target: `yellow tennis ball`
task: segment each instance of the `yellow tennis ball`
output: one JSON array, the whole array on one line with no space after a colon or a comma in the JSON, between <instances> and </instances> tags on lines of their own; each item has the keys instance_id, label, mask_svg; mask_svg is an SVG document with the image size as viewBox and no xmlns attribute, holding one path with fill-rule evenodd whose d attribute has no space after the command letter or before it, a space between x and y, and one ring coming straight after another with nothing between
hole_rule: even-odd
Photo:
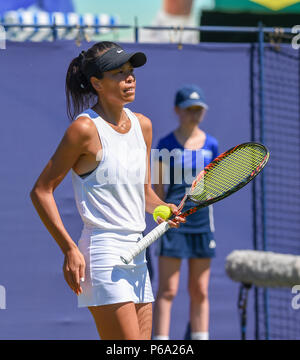
<instances>
[{"instance_id":1,"label":"yellow tennis ball","mask_svg":"<svg viewBox=\"0 0 300 360\"><path fill-rule=\"evenodd\" d=\"M171 216L172 212L170 208L167 206L161 205L156 207L153 213L153 217L156 222L158 216L165 220L166 220Z\"/></svg>"}]
</instances>

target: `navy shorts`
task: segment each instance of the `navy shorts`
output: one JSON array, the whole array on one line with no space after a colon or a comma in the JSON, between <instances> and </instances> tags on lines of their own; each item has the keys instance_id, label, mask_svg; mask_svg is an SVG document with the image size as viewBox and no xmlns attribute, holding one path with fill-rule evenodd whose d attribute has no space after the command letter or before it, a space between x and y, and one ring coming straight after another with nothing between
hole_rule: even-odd
<instances>
[{"instance_id":1,"label":"navy shorts","mask_svg":"<svg viewBox=\"0 0 300 360\"><path fill-rule=\"evenodd\" d=\"M198 233L194 234L186 233L182 233L175 230L177 229L169 229L158 241L156 251L156 255L161 256L165 256L179 258L212 258L216 256L216 244L214 238L214 233L210 232L204 233Z\"/></svg>"}]
</instances>

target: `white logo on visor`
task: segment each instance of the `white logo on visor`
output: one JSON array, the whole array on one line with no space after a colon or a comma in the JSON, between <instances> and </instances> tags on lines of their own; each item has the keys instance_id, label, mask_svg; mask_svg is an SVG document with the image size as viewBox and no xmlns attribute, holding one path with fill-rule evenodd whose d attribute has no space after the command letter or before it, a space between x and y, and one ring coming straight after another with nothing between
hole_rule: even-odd
<instances>
[{"instance_id":1,"label":"white logo on visor","mask_svg":"<svg viewBox=\"0 0 300 360\"><path fill-rule=\"evenodd\" d=\"M117 50L117 53L119 53L123 52L123 50Z\"/></svg>"}]
</instances>

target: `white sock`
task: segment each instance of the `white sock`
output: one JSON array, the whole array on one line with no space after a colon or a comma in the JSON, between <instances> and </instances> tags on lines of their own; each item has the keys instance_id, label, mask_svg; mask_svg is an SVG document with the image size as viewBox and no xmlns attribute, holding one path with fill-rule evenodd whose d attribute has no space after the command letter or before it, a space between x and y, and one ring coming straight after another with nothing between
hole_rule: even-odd
<instances>
[{"instance_id":1,"label":"white sock","mask_svg":"<svg viewBox=\"0 0 300 360\"><path fill-rule=\"evenodd\" d=\"M169 336L159 335L154 335L152 339L153 340L169 340Z\"/></svg>"},{"instance_id":2,"label":"white sock","mask_svg":"<svg viewBox=\"0 0 300 360\"><path fill-rule=\"evenodd\" d=\"M209 333L207 332L191 332L191 340L209 340Z\"/></svg>"}]
</instances>

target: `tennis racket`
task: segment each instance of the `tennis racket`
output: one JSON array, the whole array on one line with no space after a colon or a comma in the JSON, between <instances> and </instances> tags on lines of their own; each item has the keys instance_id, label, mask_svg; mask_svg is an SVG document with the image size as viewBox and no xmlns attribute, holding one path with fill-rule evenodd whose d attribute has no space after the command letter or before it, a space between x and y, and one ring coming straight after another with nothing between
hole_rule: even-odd
<instances>
[{"instance_id":1,"label":"tennis racket","mask_svg":"<svg viewBox=\"0 0 300 360\"><path fill-rule=\"evenodd\" d=\"M189 191L183 198L178 207L180 217L186 217L200 209L210 205L227 197L242 188L257 176L267 163L269 158L269 151L264 145L253 142L247 142L234 147L223 153L216 158L200 172L194 180ZM155 228L138 242L128 249L127 253L120 256L121 260L126 264L130 263L134 257L139 254L167 231L171 226L165 221ZM181 212L187 200L193 201L196 205L182 213Z\"/></svg>"}]
</instances>

